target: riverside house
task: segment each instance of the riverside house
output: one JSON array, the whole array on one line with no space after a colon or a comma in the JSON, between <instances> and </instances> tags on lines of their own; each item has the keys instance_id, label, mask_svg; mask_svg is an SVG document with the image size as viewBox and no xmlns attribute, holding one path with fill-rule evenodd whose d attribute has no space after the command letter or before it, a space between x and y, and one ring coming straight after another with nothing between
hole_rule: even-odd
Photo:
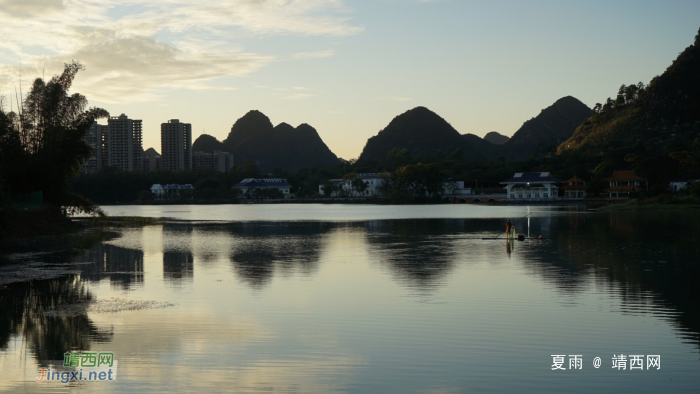
<instances>
[{"instance_id":1,"label":"riverside house","mask_svg":"<svg viewBox=\"0 0 700 394\"><path fill-rule=\"evenodd\" d=\"M387 197L387 191L391 183L391 177L389 173L363 173L358 175L367 186L365 193L361 196L380 197ZM442 196L466 196L472 194L472 188L464 188L464 181L453 181L451 180L442 184ZM335 179L330 179L328 182L336 188L331 192L330 197L351 196L356 195L351 180ZM324 196L324 186L322 183L318 188L318 194Z\"/></svg>"},{"instance_id":2,"label":"riverside house","mask_svg":"<svg viewBox=\"0 0 700 394\"><path fill-rule=\"evenodd\" d=\"M247 178L231 188L239 190L242 196L251 196L254 191L271 191L275 189L279 190L282 195L286 198L291 198L291 184L288 183L286 179L272 178L260 178L262 179Z\"/></svg>"},{"instance_id":3,"label":"riverside house","mask_svg":"<svg viewBox=\"0 0 700 394\"><path fill-rule=\"evenodd\" d=\"M561 188L564 192L564 198L571 199L583 199L586 197L585 186L585 181L584 181L576 176L568 180L566 185Z\"/></svg>"},{"instance_id":4,"label":"riverside house","mask_svg":"<svg viewBox=\"0 0 700 394\"><path fill-rule=\"evenodd\" d=\"M640 190L641 183L645 181L644 179L639 177L634 174L634 171L614 171L612 176L604 179L609 182L609 187L604 191L608 193L610 198L629 198L629 193Z\"/></svg>"},{"instance_id":5,"label":"riverside house","mask_svg":"<svg viewBox=\"0 0 700 394\"><path fill-rule=\"evenodd\" d=\"M513 177L500 183L505 185L506 193L506 200L518 200L541 201L554 200L558 199L559 187L556 185L563 182L559 179L551 177L549 172L538 172L536 173L515 173Z\"/></svg>"},{"instance_id":6,"label":"riverside house","mask_svg":"<svg viewBox=\"0 0 700 394\"><path fill-rule=\"evenodd\" d=\"M386 192L387 188L384 181L389 182L391 177L389 173L361 173L356 175L368 186L363 196L380 197L386 197ZM328 181L337 188L330 195L330 197L349 196L354 196L355 192L352 185L352 180L332 179ZM319 185L318 191L320 195L324 195L324 185Z\"/></svg>"},{"instance_id":7,"label":"riverside house","mask_svg":"<svg viewBox=\"0 0 700 394\"><path fill-rule=\"evenodd\" d=\"M185 199L189 199L193 197L194 187L190 184L179 185L181 184L153 184L150 190L156 200Z\"/></svg>"}]
</instances>

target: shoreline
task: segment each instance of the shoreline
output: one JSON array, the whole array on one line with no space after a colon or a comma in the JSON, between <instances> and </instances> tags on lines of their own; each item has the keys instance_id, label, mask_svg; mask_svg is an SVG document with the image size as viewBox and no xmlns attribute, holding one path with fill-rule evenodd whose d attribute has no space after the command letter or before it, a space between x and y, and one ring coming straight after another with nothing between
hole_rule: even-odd
<instances>
[{"instance_id":1,"label":"shoreline","mask_svg":"<svg viewBox=\"0 0 700 394\"><path fill-rule=\"evenodd\" d=\"M609 212L620 211L633 211L644 210L667 211L700 211L700 204L675 204L653 203L641 203L626 202L628 203L609 205L599 208L599 211Z\"/></svg>"}]
</instances>

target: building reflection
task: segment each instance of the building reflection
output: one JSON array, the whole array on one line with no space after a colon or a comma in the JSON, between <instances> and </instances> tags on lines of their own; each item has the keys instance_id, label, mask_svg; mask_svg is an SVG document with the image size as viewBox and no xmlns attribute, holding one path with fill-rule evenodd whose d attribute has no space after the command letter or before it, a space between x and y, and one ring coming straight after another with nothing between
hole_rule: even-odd
<instances>
[{"instance_id":1,"label":"building reflection","mask_svg":"<svg viewBox=\"0 0 700 394\"><path fill-rule=\"evenodd\" d=\"M164 242L163 249L163 277L166 282L177 285L185 283L192 283L194 274L194 259L192 249L192 239L194 235L194 225L190 223L165 223L162 229Z\"/></svg>"},{"instance_id":2,"label":"building reflection","mask_svg":"<svg viewBox=\"0 0 700 394\"><path fill-rule=\"evenodd\" d=\"M193 280L194 260L192 253L174 252L163 252L163 276L165 280L174 283L189 282Z\"/></svg>"},{"instance_id":3,"label":"building reflection","mask_svg":"<svg viewBox=\"0 0 700 394\"><path fill-rule=\"evenodd\" d=\"M107 244L100 244L78 255L74 260L79 263L93 263L91 264L81 264L82 277L91 281L99 281L105 278L109 278L111 286L127 290L134 286L142 286L144 279L144 254L142 250L129 249Z\"/></svg>"}]
</instances>

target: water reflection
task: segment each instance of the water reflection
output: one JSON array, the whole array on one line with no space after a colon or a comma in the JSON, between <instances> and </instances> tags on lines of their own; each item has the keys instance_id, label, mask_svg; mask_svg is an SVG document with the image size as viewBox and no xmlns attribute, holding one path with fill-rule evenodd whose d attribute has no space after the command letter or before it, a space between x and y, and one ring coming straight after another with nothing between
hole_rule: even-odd
<instances>
[{"instance_id":1,"label":"water reflection","mask_svg":"<svg viewBox=\"0 0 700 394\"><path fill-rule=\"evenodd\" d=\"M538 246L526 250L527 269L543 278L562 293L574 295L593 283L619 295L623 302L622 313L653 313L665 319L673 321L684 337L700 346L700 306L695 300L699 299L697 282L700 277L700 243L696 242L700 227L697 214L678 212L665 212L621 213L563 216L552 218L552 227L557 229L552 235L552 239Z\"/></svg>"},{"instance_id":2,"label":"water reflection","mask_svg":"<svg viewBox=\"0 0 700 394\"><path fill-rule=\"evenodd\" d=\"M144 279L144 253L140 250L119 247L107 244L100 244L75 257L74 261L81 263L82 278L92 281L99 281L105 278L109 279L112 286L126 290L130 289L133 286L142 286Z\"/></svg>"},{"instance_id":3,"label":"water reflection","mask_svg":"<svg viewBox=\"0 0 700 394\"><path fill-rule=\"evenodd\" d=\"M92 343L109 341L112 337L112 332L98 328L84 313L73 316L47 317L44 312L59 310L64 307L79 304L85 307L93 300L93 296L78 275L69 275L62 278L11 284L0 291L0 349L6 349L10 340L17 335L21 335L26 345L35 355L40 365L45 366L50 360L62 360L66 350L89 350Z\"/></svg>"},{"instance_id":4,"label":"water reflection","mask_svg":"<svg viewBox=\"0 0 700 394\"><path fill-rule=\"evenodd\" d=\"M194 261L193 257L191 253L171 252L163 252L163 276L165 280L175 284L181 283L182 281L188 282L193 279Z\"/></svg>"},{"instance_id":5,"label":"water reflection","mask_svg":"<svg viewBox=\"0 0 700 394\"><path fill-rule=\"evenodd\" d=\"M255 288L260 288L270 283L275 273L288 276L295 272L308 276L314 273L317 269L321 250L324 242L323 235L336 226L335 224L317 223L279 224L274 225L257 223L246 223L229 227L230 234L235 240L230 257L236 275L247 284Z\"/></svg>"},{"instance_id":6,"label":"water reflection","mask_svg":"<svg viewBox=\"0 0 700 394\"><path fill-rule=\"evenodd\" d=\"M470 224L467 220L408 220L406 221L379 221L367 222L365 226L367 233L367 242L370 252L380 264L386 266L395 275L399 282L413 288L427 289L441 284L453 269L455 262L461 251L458 250L455 235L463 234Z\"/></svg>"},{"instance_id":7,"label":"water reflection","mask_svg":"<svg viewBox=\"0 0 700 394\"><path fill-rule=\"evenodd\" d=\"M509 241L480 239L497 235L503 230L504 219L445 219L389 220L345 223L311 222L277 223L167 223L161 226L125 231L123 237L96 246L76 257L59 257L76 263L81 274L54 280L11 285L0 291L0 346L6 349L12 336L21 335L40 360L58 360L67 349L89 349L93 343L112 339L111 332L99 329L86 315L58 318L44 316L43 310L94 300L84 283L108 278L113 289L138 292L144 290L144 274L161 272L163 282L174 284L193 282L195 269L202 269L197 274L218 297L234 289L240 294L262 292L271 297L262 297L250 310L279 311L279 289L272 286L275 277L305 276L316 283L334 280L359 288L363 286L383 297L386 288L396 288L399 294L418 289L421 296L430 297L447 287L452 278L484 274L468 269L473 266L489 272L483 282L500 284L500 274L516 272L536 279L537 286L553 289L573 303L592 288L605 297L620 297L622 314L653 314L671 322L686 340L700 346L700 309L697 304L697 281L700 277L700 243L695 242L700 231L698 214L660 213L647 212L640 214L579 214L531 217L516 223L519 232L535 237L542 235L546 240ZM222 322L216 312L223 304L209 310L202 306L201 320L222 329L210 334L216 344L235 320ZM342 317L327 311L316 320L328 323L329 343L340 340ZM392 304L372 315L355 314L359 321L379 321L395 307L405 309L391 319L409 315L415 310L402 304ZM510 305L492 297L493 314L482 314L487 319L509 323ZM135 338L143 338L145 330L153 337L163 336L151 328L164 316L143 311L150 323L132 333ZM404 348L414 338L398 327L389 328L407 343L395 343L396 348ZM370 306L351 304L354 293L346 289L347 307L358 312ZM339 264L335 248L344 248L342 257L352 256L351 264ZM209 305L211 301L202 294L192 294L193 304ZM345 321L348 330L363 329L355 322ZM232 284L211 280L214 275L221 279L233 278ZM306 300L332 290L323 288L323 293L308 292ZM334 277L338 272L359 274L338 279ZM172 337L170 347L176 348L182 337ZM171 321L163 321L160 327L167 333ZM376 275L389 280L382 282L365 275ZM455 337L465 331L460 327L451 332ZM441 336L425 332L426 336L438 341ZM333 265L335 271L318 269L324 265ZM341 303L331 295L328 306ZM292 336L281 348L300 339ZM482 312L475 307L463 304L476 314ZM444 296L450 302L459 302L459 298ZM386 300L373 299L371 304L381 304ZM359 344L348 341L348 349ZM303 322L294 321L304 331ZM150 268L144 272L144 259ZM142 346L151 346L151 338ZM284 294L292 299L298 294ZM533 315L541 312L532 307ZM437 311L433 317L442 318ZM476 322L469 329L476 330Z\"/></svg>"}]
</instances>

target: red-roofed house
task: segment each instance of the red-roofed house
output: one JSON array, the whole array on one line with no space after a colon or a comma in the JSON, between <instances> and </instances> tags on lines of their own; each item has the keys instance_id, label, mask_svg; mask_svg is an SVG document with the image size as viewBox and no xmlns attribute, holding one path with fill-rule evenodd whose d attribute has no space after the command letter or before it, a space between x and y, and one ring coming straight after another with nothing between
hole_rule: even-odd
<instances>
[{"instance_id":1,"label":"red-roofed house","mask_svg":"<svg viewBox=\"0 0 700 394\"><path fill-rule=\"evenodd\" d=\"M609 187L605 190L609 195L610 198L628 198L630 192L640 190L641 183L645 181L644 179L639 177L634 174L634 171L615 171L611 177L604 179L609 182Z\"/></svg>"},{"instance_id":2,"label":"red-roofed house","mask_svg":"<svg viewBox=\"0 0 700 394\"><path fill-rule=\"evenodd\" d=\"M585 181L575 176L568 180L567 185L562 187L564 191L564 198L573 199L582 199L586 197L585 188Z\"/></svg>"}]
</instances>

